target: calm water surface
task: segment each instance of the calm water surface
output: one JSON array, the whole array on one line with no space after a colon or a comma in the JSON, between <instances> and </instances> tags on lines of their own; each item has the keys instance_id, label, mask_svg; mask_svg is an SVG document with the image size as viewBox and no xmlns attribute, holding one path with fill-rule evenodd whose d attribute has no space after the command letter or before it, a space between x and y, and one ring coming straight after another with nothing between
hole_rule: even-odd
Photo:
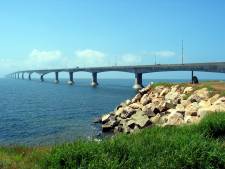
<instances>
[{"instance_id":1,"label":"calm water surface","mask_svg":"<svg viewBox=\"0 0 225 169\"><path fill-rule=\"evenodd\" d=\"M96 88L89 87L90 81L89 79L77 79L76 84L72 86L68 85L64 82L57 84L50 82L45 82L22 80L4 79L0 79L0 145L10 145L14 144L33 145L41 145L56 144L75 140L75 139L94 136L100 132L100 128L92 123L93 119L98 116L111 111L121 102L126 99L130 98L135 95L135 91L132 88L133 80L123 80L119 79L107 80L99 79L100 85ZM144 79L144 84L148 84L150 81Z\"/></svg>"}]
</instances>

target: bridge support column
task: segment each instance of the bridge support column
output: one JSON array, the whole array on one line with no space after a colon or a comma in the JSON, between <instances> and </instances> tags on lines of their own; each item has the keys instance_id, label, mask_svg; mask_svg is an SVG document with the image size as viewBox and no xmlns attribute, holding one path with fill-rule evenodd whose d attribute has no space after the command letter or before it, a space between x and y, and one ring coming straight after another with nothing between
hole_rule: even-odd
<instances>
[{"instance_id":1,"label":"bridge support column","mask_svg":"<svg viewBox=\"0 0 225 169\"><path fill-rule=\"evenodd\" d=\"M24 81L24 73L22 73L22 78Z\"/></svg>"},{"instance_id":2,"label":"bridge support column","mask_svg":"<svg viewBox=\"0 0 225 169\"><path fill-rule=\"evenodd\" d=\"M193 83L194 71L192 71L191 76L191 81L193 85Z\"/></svg>"},{"instance_id":3,"label":"bridge support column","mask_svg":"<svg viewBox=\"0 0 225 169\"><path fill-rule=\"evenodd\" d=\"M31 73L29 73L28 78L30 81L31 79Z\"/></svg>"},{"instance_id":4,"label":"bridge support column","mask_svg":"<svg viewBox=\"0 0 225 169\"><path fill-rule=\"evenodd\" d=\"M91 85L92 87L96 87L98 85L97 78L97 72L92 72L92 81Z\"/></svg>"},{"instance_id":5,"label":"bridge support column","mask_svg":"<svg viewBox=\"0 0 225 169\"><path fill-rule=\"evenodd\" d=\"M58 76L59 72L55 72L55 79L54 83L57 83L55 84L59 83L59 81Z\"/></svg>"},{"instance_id":6,"label":"bridge support column","mask_svg":"<svg viewBox=\"0 0 225 169\"><path fill-rule=\"evenodd\" d=\"M20 77L18 72L17 75L18 80Z\"/></svg>"},{"instance_id":7,"label":"bridge support column","mask_svg":"<svg viewBox=\"0 0 225 169\"><path fill-rule=\"evenodd\" d=\"M73 76L73 72L69 72L69 79L68 84L71 85L74 83Z\"/></svg>"},{"instance_id":8,"label":"bridge support column","mask_svg":"<svg viewBox=\"0 0 225 169\"><path fill-rule=\"evenodd\" d=\"M40 78L41 82L45 81L44 80L44 75L41 75Z\"/></svg>"},{"instance_id":9,"label":"bridge support column","mask_svg":"<svg viewBox=\"0 0 225 169\"><path fill-rule=\"evenodd\" d=\"M133 87L133 88L137 90L143 88L142 81L142 73L135 73L135 83Z\"/></svg>"}]
</instances>

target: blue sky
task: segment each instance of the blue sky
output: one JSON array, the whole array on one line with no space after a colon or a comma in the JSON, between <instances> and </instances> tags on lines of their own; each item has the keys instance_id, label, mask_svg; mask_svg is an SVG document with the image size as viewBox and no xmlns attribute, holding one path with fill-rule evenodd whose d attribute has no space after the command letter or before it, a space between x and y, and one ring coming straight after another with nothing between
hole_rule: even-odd
<instances>
[{"instance_id":1,"label":"blue sky","mask_svg":"<svg viewBox=\"0 0 225 169\"><path fill-rule=\"evenodd\" d=\"M189 63L194 62L206 62L225 61L225 0L111 0L31 0L8 0L1 2L0 7L0 76L13 71L27 69L52 68L113 65L154 64L156 55L157 63L181 63L181 41L184 40L184 61ZM189 72L182 72L178 73L158 73L150 74L144 77L159 78L164 78L168 77L181 78L189 74ZM203 78L225 78L224 74L198 73ZM101 77L116 77L121 76L125 78L134 76L124 73L107 73ZM80 73L79 76L83 77L90 76L84 73Z\"/></svg>"}]
</instances>

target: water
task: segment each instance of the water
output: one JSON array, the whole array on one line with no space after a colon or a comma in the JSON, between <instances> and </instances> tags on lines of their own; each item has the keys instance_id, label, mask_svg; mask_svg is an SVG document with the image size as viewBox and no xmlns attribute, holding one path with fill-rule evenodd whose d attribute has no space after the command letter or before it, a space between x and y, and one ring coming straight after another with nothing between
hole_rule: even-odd
<instances>
[{"instance_id":1,"label":"water","mask_svg":"<svg viewBox=\"0 0 225 169\"><path fill-rule=\"evenodd\" d=\"M135 95L135 92L132 88L133 80L125 80L117 79L110 80L105 79L103 80L99 79L99 86L95 88L90 87L90 79L77 79L76 84L72 86L68 85L64 82L57 84L50 82L44 82L23 80L5 79L0 79L0 145L21 145L45 145L62 143L66 141L69 142L79 138L84 138L94 136L100 132L99 126L93 124L93 120L100 115L111 111L121 102ZM150 80L144 80L144 84L148 84Z\"/></svg>"}]
</instances>

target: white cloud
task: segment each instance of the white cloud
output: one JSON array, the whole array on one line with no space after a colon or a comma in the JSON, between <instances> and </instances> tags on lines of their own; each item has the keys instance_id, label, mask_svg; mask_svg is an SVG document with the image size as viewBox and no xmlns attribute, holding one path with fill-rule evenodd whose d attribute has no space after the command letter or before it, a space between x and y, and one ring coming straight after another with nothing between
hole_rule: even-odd
<instances>
[{"instance_id":1,"label":"white cloud","mask_svg":"<svg viewBox=\"0 0 225 169\"><path fill-rule=\"evenodd\" d=\"M176 53L172 51L168 50L164 50L166 51L154 51L144 52L144 54L142 55L147 56L151 56L166 57L171 57L176 56Z\"/></svg>"},{"instance_id":2,"label":"white cloud","mask_svg":"<svg viewBox=\"0 0 225 169\"><path fill-rule=\"evenodd\" d=\"M87 49L83 50L79 50L75 51L75 64L77 64L79 66L103 66L107 64L107 60L106 56L103 52L90 49Z\"/></svg>"},{"instance_id":3,"label":"white cloud","mask_svg":"<svg viewBox=\"0 0 225 169\"><path fill-rule=\"evenodd\" d=\"M135 55L131 54L124 54L126 55L122 55L118 62L122 65L133 65L140 64L142 60L142 57L140 56Z\"/></svg>"},{"instance_id":4,"label":"white cloud","mask_svg":"<svg viewBox=\"0 0 225 169\"><path fill-rule=\"evenodd\" d=\"M67 67L68 58L62 55L62 52L58 50L48 51L42 51L37 49L33 49L27 59L25 59L25 66L26 68L39 69L45 69L56 68Z\"/></svg>"}]
</instances>

